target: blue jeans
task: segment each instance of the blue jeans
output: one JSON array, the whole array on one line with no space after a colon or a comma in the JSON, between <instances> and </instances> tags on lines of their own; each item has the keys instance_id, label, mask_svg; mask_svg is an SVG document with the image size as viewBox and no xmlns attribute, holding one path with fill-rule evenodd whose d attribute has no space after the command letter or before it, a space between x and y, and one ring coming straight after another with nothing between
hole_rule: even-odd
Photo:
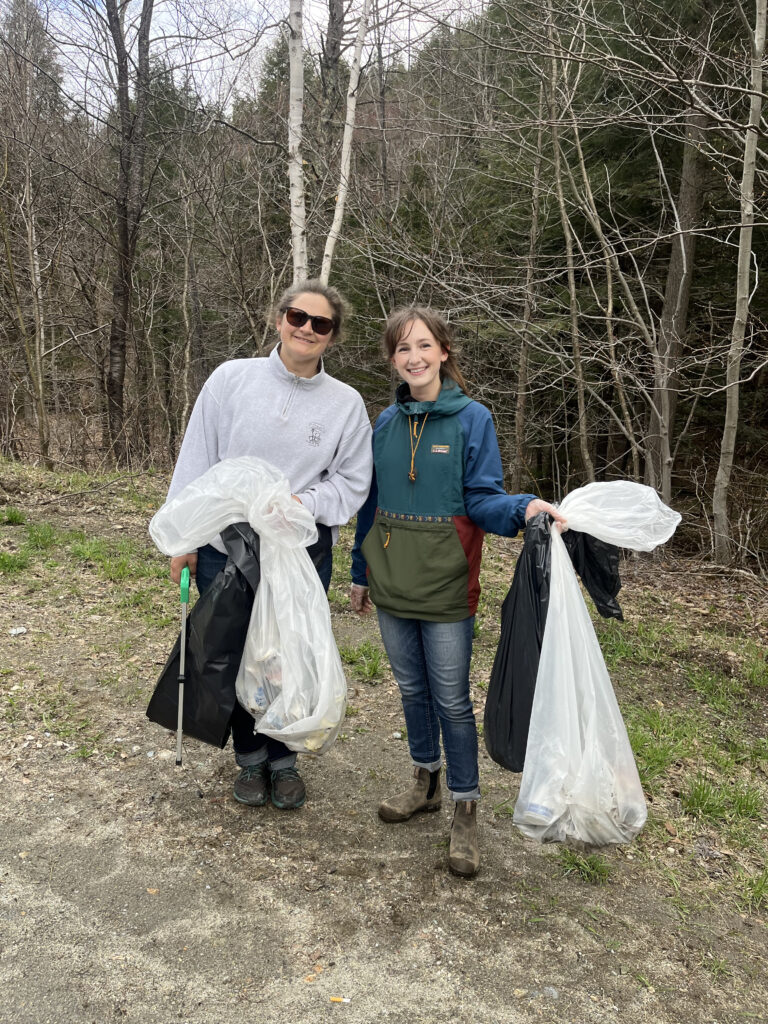
<instances>
[{"instance_id":1,"label":"blue jeans","mask_svg":"<svg viewBox=\"0 0 768 1024\"><path fill-rule=\"evenodd\" d=\"M254 719L237 700L231 720L232 740L237 764L241 767L260 764L266 759L272 769L294 767L297 754L280 741L254 732ZM200 595L206 590L226 564L227 556L210 545L198 549L196 584ZM329 532L321 542L308 548L326 593L330 585L332 570L332 550L330 544L330 532L327 527L322 527Z\"/></svg>"},{"instance_id":2,"label":"blue jeans","mask_svg":"<svg viewBox=\"0 0 768 1024\"><path fill-rule=\"evenodd\" d=\"M441 731L447 770L447 784L452 798L457 801L479 799L478 745L477 730L469 689L469 672L472 649L474 617L455 622L436 622L395 617L378 609L378 617L382 638L401 694L411 757L414 765L433 771L441 766L440 736Z\"/></svg>"}]
</instances>

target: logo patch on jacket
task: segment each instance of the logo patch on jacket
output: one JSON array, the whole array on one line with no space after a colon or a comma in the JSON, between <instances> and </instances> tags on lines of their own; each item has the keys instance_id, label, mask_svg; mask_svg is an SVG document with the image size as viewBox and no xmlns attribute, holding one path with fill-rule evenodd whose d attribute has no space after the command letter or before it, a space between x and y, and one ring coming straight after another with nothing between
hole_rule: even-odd
<instances>
[{"instance_id":1,"label":"logo patch on jacket","mask_svg":"<svg viewBox=\"0 0 768 1024\"><path fill-rule=\"evenodd\" d=\"M308 435L306 439L308 444L315 447L320 445L322 437L323 426L321 424L311 423Z\"/></svg>"},{"instance_id":2,"label":"logo patch on jacket","mask_svg":"<svg viewBox=\"0 0 768 1024\"><path fill-rule=\"evenodd\" d=\"M433 444L431 447L431 452L434 454L449 454L450 450L450 445Z\"/></svg>"}]
</instances>

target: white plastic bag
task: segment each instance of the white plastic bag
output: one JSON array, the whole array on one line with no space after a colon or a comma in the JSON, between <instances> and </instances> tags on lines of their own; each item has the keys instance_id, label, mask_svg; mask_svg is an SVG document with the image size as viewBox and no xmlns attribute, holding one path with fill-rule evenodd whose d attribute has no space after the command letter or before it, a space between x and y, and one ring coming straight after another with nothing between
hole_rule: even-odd
<instances>
[{"instance_id":1,"label":"white plastic bag","mask_svg":"<svg viewBox=\"0 0 768 1024\"><path fill-rule=\"evenodd\" d=\"M524 770L513 820L524 834L540 841L574 839L597 845L628 842L635 837L646 821L647 810L631 747L592 623L574 570L558 530L551 527L551 577L549 602L530 723ZM670 538L681 517L662 503L653 489L626 481L590 484L569 494L559 506L570 527L621 547L649 551Z\"/></svg>"},{"instance_id":2,"label":"white plastic bag","mask_svg":"<svg viewBox=\"0 0 768 1024\"><path fill-rule=\"evenodd\" d=\"M330 612L324 590L306 548L318 538L312 514L292 497L288 482L277 469L261 459L247 456L220 461L155 513L148 530L158 548L167 555L178 556L208 543L229 524L247 520L260 537L261 581L257 590L236 685L238 698L255 719L254 730L277 739L296 751L323 753L333 744L344 718L346 706L346 682L331 627Z\"/></svg>"}]
</instances>

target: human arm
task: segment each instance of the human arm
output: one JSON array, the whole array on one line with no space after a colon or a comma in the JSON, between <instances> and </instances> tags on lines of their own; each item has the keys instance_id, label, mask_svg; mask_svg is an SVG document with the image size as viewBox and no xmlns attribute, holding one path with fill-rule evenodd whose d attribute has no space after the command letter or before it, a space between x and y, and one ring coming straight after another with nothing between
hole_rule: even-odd
<instances>
[{"instance_id":1,"label":"human arm","mask_svg":"<svg viewBox=\"0 0 768 1024\"><path fill-rule=\"evenodd\" d=\"M350 409L333 456L314 483L296 492L298 498L312 514L317 522L330 526L338 526L350 520L364 502L369 492L372 468L371 429L365 407L359 395L355 394L356 400Z\"/></svg>"},{"instance_id":2,"label":"human arm","mask_svg":"<svg viewBox=\"0 0 768 1024\"><path fill-rule=\"evenodd\" d=\"M209 378L197 398L185 432L166 500L170 500L189 483L196 479L218 461L217 427L219 404L208 385L213 378ZM170 574L172 582L179 584L183 568L188 566L191 576L196 576L197 558L197 551L193 551L170 559Z\"/></svg>"},{"instance_id":3,"label":"human arm","mask_svg":"<svg viewBox=\"0 0 768 1024\"><path fill-rule=\"evenodd\" d=\"M188 484L202 476L210 467L220 461L218 432L220 403L216 393L217 371L214 371L201 390L195 403L185 431L166 500L170 500Z\"/></svg>"},{"instance_id":4,"label":"human arm","mask_svg":"<svg viewBox=\"0 0 768 1024\"><path fill-rule=\"evenodd\" d=\"M504 489L502 465L495 429L489 410L475 401L459 414L465 436L464 465L464 498L467 515L485 531L505 536L515 536L532 516L546 510L559 524L559 530L565 528L566 521L554 506L531 494L508 495Z\"/></svg>"}]
</instances>

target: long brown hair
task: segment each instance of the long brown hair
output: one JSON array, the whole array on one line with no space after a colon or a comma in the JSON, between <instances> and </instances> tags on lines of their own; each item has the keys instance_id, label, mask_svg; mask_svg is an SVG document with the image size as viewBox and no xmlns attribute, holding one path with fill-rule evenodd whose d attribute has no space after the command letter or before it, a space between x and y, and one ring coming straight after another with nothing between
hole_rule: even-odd
<instances>
[{"instance_id":1,"label":"long brown hair","mask_svg":"<svg viewBox=\"0 0 768 1024\"><path fill-rule=\"evenodd\" d=\"M446 377L451 379L466 393L468 389L466 381L458 365L454 348L454 337L451 327L445 318L431 307L419 305L397 307L389 316L385 325L382 341L386 357L391 360L395 352L396 346L405 334L409 324L418 319L423 322L440 345L443 352L447 353L447 359L441 364L440 373L441 381Z\"/></svg>"},{"instance_id":2,"label":"long brown hair","mask_svg":"<svg viewBox=\"0 0 768 1024\"><path fill-rule=\"evenodd\" d=\"M293 285L282 293L270 315L270 322L274 323L294 301L301 294L307 293L321 295L329 304L333 312L334 327L330 339L335 342L341 338L344 321L349 309L348 303L337 289L324 283L318 279L310 279Z\"/></svg>"}]
</instances>

